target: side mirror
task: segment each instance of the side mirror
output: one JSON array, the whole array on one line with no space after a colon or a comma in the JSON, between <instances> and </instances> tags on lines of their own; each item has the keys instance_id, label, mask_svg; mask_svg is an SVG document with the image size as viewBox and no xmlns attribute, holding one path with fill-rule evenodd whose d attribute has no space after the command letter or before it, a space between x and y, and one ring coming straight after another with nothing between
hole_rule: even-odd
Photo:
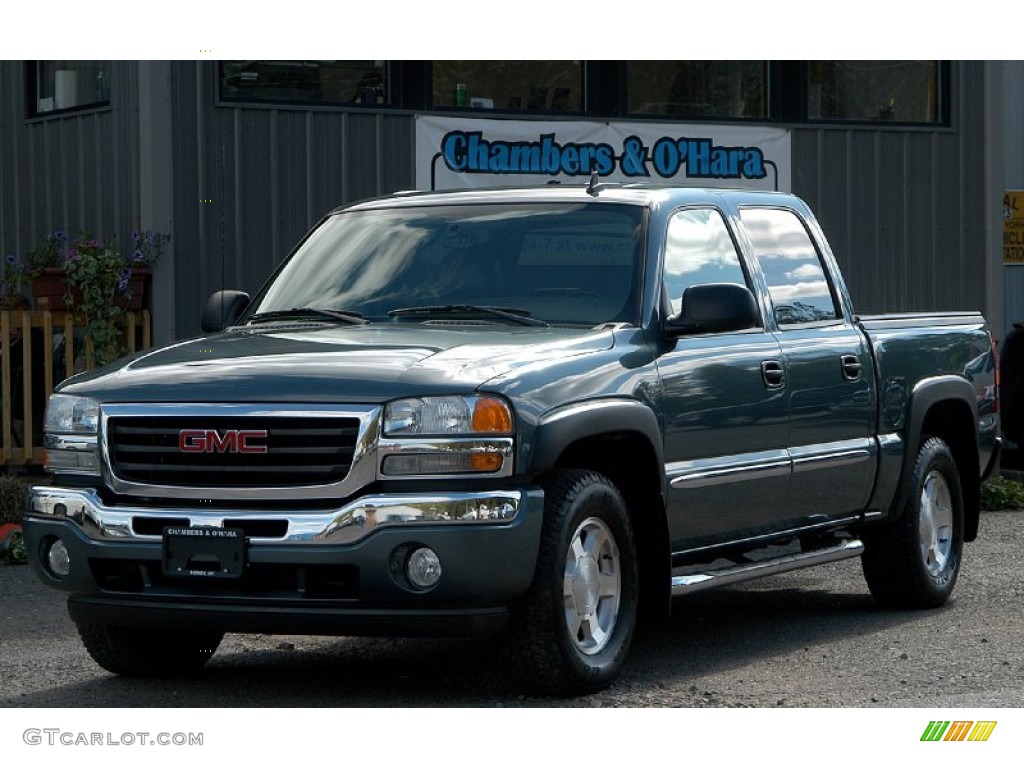
<instances>
[{"instance_id":1,"label":"side mirror","mask_svg":"<svg viewBox=\"0 0 1024 768\"><path fill-rule=\"evenodd\" d=\"M201 316L201 327L203 332L208 333L218 332L235 323L241 315L250 301L249 294L234 290L221 290L212 294L206 303Z\"/></svg>"},{"instance_id":2,"label":"side mirror","mask_svg":"<svg viewBox=\"0 0 1024 768\"><path fill-rule=\"evenodd\" d=\"M736 331L760 326L761 318L756 299L747 287L731 283L714 283L689 286L684 292L682 298L682 312L667 319L665 327L666 334L671 338L691 334Z\"/></svg>"}]
</instances>

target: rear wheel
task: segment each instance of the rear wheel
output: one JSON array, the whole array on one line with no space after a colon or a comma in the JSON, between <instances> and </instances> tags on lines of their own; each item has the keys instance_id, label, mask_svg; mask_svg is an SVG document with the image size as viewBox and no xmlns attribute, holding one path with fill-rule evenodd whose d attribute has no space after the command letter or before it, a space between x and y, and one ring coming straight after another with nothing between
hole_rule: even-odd
<instances>
[{"instance_id":1,"label":"rear wheel","mask_svg":"<svg viewBox=\"0 0 1024 768\"><path fill-rule=\"evenodd\" d=\"M636 621L638 585L637 564L629 517L621 494L607 478L593 471L564 470L551 473L542 483L545 490L545 515L542 539L534 581L527 595L516 609L509 644L509 662L517 683L536 693L555 694L587 693L607 686L618 676L627 654Z\"/></svg>"},{"instance_id":2,"label":"rear wheel","mask_svg":"<svg viewBox=\"0 0 1024 768\"><path fill-rule=\"evenodd\" d=\"M178 677L198 673L216 650L223 637L223 633L195 633L169 632L83 623L78 625L79 634L90 656L103 668L118 675L133 677Z\"/></svg>"},{"instance_id":3,"label":"rear wheel","mask_svg":"<svg viewBox=\"0 0 1024 768\"><path fill-rule=\"evenodd\" d=\"M933 437L925 440L918 453L912 476L910 494L901 516L894 524L867 537L861 564L871 593L882 606L901 608L929 608L944 604L951 594L957 580L961 563L964 525L963 498L957 467L948 445L940 438Z\"/></svg>"}]
</instances>

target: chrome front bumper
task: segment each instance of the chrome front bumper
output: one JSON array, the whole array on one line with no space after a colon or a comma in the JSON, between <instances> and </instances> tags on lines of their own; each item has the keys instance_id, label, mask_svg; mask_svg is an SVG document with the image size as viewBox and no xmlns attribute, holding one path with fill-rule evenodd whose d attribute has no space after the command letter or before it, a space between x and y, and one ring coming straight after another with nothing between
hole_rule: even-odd
<instances>
[{"instance_id":1,"label":"chrome front bumper","mask_svg":"<svg viewBox=\"0 0 1024 768\"><path fill-rule=\"evenodd\" d=\"M88 538L99 541L136 542L158 542L162 536L159 527L162 521L175 526L249 527L255 525L278 532L272 535L250 535L246 538L255 544L343 545L358 542L375 530L428 525L437 526L457 525L461 526L511 524L525 504L522 491L492 491L434 494L368 495L337 508L314 510L245 510L199 506L198 502L184 506L158 508L130 505L107 506L95 490L42 486L30 487L27 499L26 516L74 522Z\"/></svg>"}]
</instances>

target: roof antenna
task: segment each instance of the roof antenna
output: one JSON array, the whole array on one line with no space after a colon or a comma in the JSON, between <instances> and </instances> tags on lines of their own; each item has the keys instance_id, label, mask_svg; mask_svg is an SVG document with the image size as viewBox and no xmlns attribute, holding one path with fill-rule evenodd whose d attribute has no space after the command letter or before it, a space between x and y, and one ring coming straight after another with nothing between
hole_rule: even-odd
<instances>
[{"instance_id":1,"label":"roof antenna","mask_svg":"<svg viewBox=\"0 0 1024 768\"><path fill-rule=\"evenodd\" d=\"M598 171L594 170L591 175L589 183L586 190L589 195L594 196L598 196L600 185L600 177Z\"/></svg>"}]
</instances>

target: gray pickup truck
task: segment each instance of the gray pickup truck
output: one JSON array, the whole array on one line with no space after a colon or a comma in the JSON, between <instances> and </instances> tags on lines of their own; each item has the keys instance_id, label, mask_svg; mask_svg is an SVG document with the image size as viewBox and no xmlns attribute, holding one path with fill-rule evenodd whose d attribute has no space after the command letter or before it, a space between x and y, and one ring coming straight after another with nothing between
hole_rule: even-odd
<instances>
[{"instance_id":1,"label":"gray pickup truck","mask_svg":"<svg viewBox=\"0 0 1024 768\"><path fill-rule=\"evenodd\" d=\"M972 312L857 316L820 226L803 201L789 194L608 184L394 195L335 210L312 229L256 296L219 291L203 311L204 334L65 381L48 403L44 435L52 483L29 490L24 533L34 571L45 584L69 594L68 609L91 656L105 669L131 677L198 672L227 632L360 635L495 634L501 663L530 691L564 694L597 690L613 681L624 663L638 618L665 616L678 594L859 556L869 589L880 604L902 609L939 606L949 598L960 570L964 544L978 536L980 483L997 461L1000 443L993 343L982 315Z\"/></svg>"}]
</instances>

